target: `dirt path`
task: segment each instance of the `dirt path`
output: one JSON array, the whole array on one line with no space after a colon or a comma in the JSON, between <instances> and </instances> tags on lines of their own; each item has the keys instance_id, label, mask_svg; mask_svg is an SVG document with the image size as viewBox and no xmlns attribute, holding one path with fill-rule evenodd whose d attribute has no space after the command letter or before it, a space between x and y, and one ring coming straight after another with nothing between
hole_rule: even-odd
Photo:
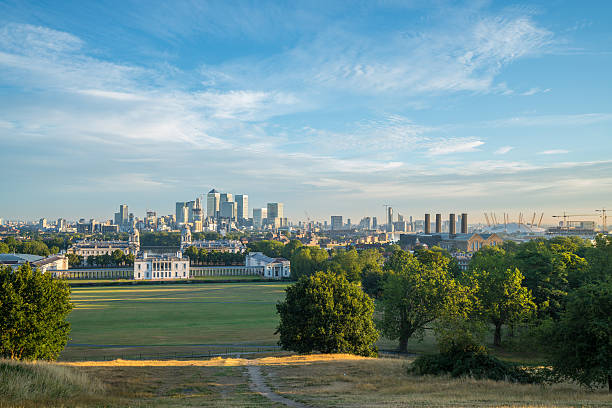
<instances>
[{"instance_id":1,"label":"dirt path","mask_svg":"<svg viewBox=\"0 0 612 408\"><path fill-rule=\"evenodd\" d=\"M295 408L311 408L308 406L303 404L286 398L280 395L275 393L265 384L260 367L255 365L248 365L247 369L251 380L250 385L251 390L258 393L274 402L286 405L287 406Z\"/></svg>"}]
</instances>

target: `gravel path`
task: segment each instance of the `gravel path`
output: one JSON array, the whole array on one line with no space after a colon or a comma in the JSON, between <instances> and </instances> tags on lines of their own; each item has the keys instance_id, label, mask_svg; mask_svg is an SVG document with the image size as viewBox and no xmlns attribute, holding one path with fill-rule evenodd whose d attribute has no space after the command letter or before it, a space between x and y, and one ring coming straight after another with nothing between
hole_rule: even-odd
<instances>
[{"instance_id":1,"label":"gravel path","mask_svg":"<svg viewBox=\"0 0 612 408\"><path fill-rule=\"evenodd\" d=\"M250 386L251 390L258 393L272 401L278 403L295 408L311 408L311 407L295 401L286 398L280 395L275 393L265 384L260 367L255 365L249 365L247 368L251 381Z\"/></svg>"}]
</instances>

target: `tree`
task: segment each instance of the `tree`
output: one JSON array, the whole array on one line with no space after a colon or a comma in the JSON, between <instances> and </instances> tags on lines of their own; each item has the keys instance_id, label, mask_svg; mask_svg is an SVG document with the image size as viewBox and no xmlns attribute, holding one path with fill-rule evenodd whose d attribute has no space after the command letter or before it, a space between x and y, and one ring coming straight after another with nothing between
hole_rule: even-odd
<instances>
[{"instance_id":1,"label":"tree","mask_svg":"<svg viewBox=\"0 0 612 408\"><path fill-rule=\"evenodd\" d=\"M568 297L566 309L561 318L554 326L553 335L546 339L551 343L553 369L560 375L577 381L588 386L607 383L609 391L612 392L612 313L612 281L586 285L572 292Z\"/></svg>"},{"instance_id":2,"label":"tree","mask_svg":"<svg viewBox=\"0 0 612 408\"><path fill-rule=\"evenodd\" d=\"M299 248L303 247L303 245L301 241L297 240L292 240L284 246L281 251L281 256L289 260L291 259L295 252L299 250Z\"/></svg>"},{"instance_id":3,"label":"tree","mask_svg":"<svg viewBox=\"0 0 612 408\"><path fill-rule=\"evenodd\" d=\"M303 276L312 276L316 271L321 269L324 262L328 259L328 255L327 251L318 247L310 246L305 246L298 249L290 259L291 263L291 272L292 278L296 280Z\"/></svg>"},{"instance_id":4,"label":"tree","mask_svg":"<svg viewBox=\"0 0 612 408\"><path fill-rule=\"evenodd\" d=\"M33 271L27 263L14 270L10 267L0 268L0 356L12 359L28 359L55 360L66 345L70 328L66 318L72 308L70 301L70 286L65 282L58 279L52 279L51 275L42 273L37 269Z\"/></svg>"},{"instance_id":5,"label":"tree","mask_svg":"<svg viewBox=\"0 0 612 408\"><path fill-rule=\"evenodd\" d=\"M494 268L490 270L473 270L473 277L475 281L476 295L479 305L481 318L495 326L494 337L494 346L501 346L501 329L503 325L517 322L529 316L536 308L530 291L522 286L523 276L517 268L502 269Z\"/></svg>"},{"instance_id":6,"label":"tree","mask_svg":"<svg viewBox=\"0 0 612 408\"><path fill-rule=\"evenodd\" d=\"M83 261L83 257L79 255L72 253L68 253L67 256L69 264L69 266L73 267L76 266L81 265Z\"/></svg>"},{"instance_id":7,"label":"tree","mask_svg":"<svg viewBox=\"0 0 612 408\"><path fill-rule=\"evenodd\" d=\"M312 276L303 276L298 282L286 288L286 299L276 305L280 318L280 323L276 331L280 336L279 344L284 349L305 353L316 351L323 353L347 353L373 357L378 353L374 344L379 336L373 323L374 303L361 289L358 285L350 282L344 276L331 273L318 272Z\"/></svg>"},{"instance_id":8,"label":"tree","mask_svg":"<svg viewBox=\"0 0 612 408\"><path fill-rule=\"evenodd\" d=\"M435 262L424 264L411 254L401 250L396 250L384 265L389 272L384 285L381 302L382 310L381 331L388 338L394 340L399 338L399 352L407 352L407 341L414 335L421 337L427 325L446 314L464 313L465 308L469 302L469 293L468 288L463 286L453 279L446 265Z\"/></svg>"}]
</instances>

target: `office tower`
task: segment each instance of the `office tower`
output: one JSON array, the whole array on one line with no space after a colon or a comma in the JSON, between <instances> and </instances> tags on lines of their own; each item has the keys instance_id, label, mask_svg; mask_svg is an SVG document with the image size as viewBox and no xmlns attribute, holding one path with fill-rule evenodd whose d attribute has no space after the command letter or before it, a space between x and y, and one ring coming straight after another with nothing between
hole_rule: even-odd
<instances>
[{"instance_id":1,"label":"office tower","mask_svg":"<svg viewBox=\"0 0 612 408\"><path fill-rule=\"evenodd\" d=\"M176 202L176 213L175 211L176 217L176 224L183 224L187 222L188 222L188 208L185 202Z\"/></svg>"},{"instance_id":2,"label":"office tower","mask_svg":"<svg viewBox=\"0 0 612 408\"><path fill-rule=\"evenodd\" d=\"M128 224L129 219L128 216L128 206L126 205L120 205L119 210L119 211L121 215L121 225L125 225Z\"/></svg>"},{"instance_id":3,"label":"office tower","mask_svg":"<svg viewBox=\"0 0 612 408\"><path fill-rule=\"evenodd\" d=\"M426 234L430 234L431 231L430 230L431 225L430 214L428 213L425 214L424 227L424 233Z\"/></svg>"},{"instance_id":4,"label":"office tower","mask_svg":"<svg viewBox=\"0 0 612 408\"><path fill-rule=\"evenodd\" d=\"M207 217L217 217L219 213L220 207L220 194L217 190L213 189L207 193Z\"/></svg>"},{"instance_id":5,"label":"office tower","mask_svg":"<svg viewBox=\"0 0 612 408\"><path fill-rule=\"evenodd\" d=\"M231 220L235 220L236 218L236 203L232 201L225 201L221 203L220 216L222 218L226 218Z\"/></svg>"},{"instance_id":6,"label":"office tower","mask_svg":"<svg viewBox=\"0 0 612 408\"><path fill-rule=\"evenodd\" d=\"M45 218L41 218L39 221L39 229L43 230L47 228L47 219Z\"/></svg>"},{"instance_id":7,"label":"office tower","mask_svg":"<svg viewBox=\"0 0 612 408\"><path fill-rule=\"evenodd\" d=\"M239 220L243 220L248 219L248 213L249 215L248 206L248 195L240 194L235 196L235 200L237 209L237 219Z\"/></svg>"},{"instance_id":8,"label":"office tower","mask_svg":"<svg viewBox=\"0 0 612 408\"><path fill-rule=\"evenodd\" d=\"M268 218L283 218L284 216L284 207L283 203L268 203L267 206L267 210Z\"/></svg>"},{"instance_id":9,"label":"office tower","mask_svg":"<svg viewBox=\"0 0 612 408\"><path fill-rule=\"evenodd\" d=\"M388 207L387 222L388 225L392 225L393 221L393 211L392 207Z\"/></svg>"},{"instance_id":10,"label":"office tower","mask_svg":"<svg viewBox=\"0 0 612 408\"><path fill-rule=\"evenodd\" d=\"M347 228L350 229L351 227L351 220L349 217L347 220Z\"/></svg>"},{"instance_id":11,"label":"office tower","mask_svg":"<svg viewBox=\"0 0 612 408\"><path fill-rule=\"evenodd\" d=\"M341 216L331 216L331 229L334 230L342 230L343 228L343 217Z\"/></svg>"},{"instance_id":12,"label":"office tower","mask_svg":"<svg viewBox=\"0 0 612 408\"><path fill-rule=\"evenodd\" d=\"M376 230L378 227L377 221L377 217L372 217L372 229Z\"/></svg>"},{"instance_id":13,"label":"office tower","mask_svg":"<svg viewBox=\"0 0 612 408\"><path fill-rule=\"evenodd\" d=\"M221 193L220 196L220 205L224 202L234 202L233 195L232 193Z\"/></svg>"},{"instance_id":14,"label":"office tower","mask_svg":"<svg viewBox=\"0 0 612 408\"><path fill-rule=\"evenodd\" d=\"M254 208L253 211L253 222L254 228L258 229L262 228L266 221L267 215L267 208Z\"/></svg>"},{"instance_id":15,"label":"office tower","mask_svg":"<svg viewBox=\"0 0 612 408\"><path fill-rule=\"evenodd\" d=\"M456 220L454 212L449 215L449 234L454 235L456 234Z\"/></svg>"},{"instance_id":16,"label":"office tower","mask_svg":"<svg viewBox=\"0 0 612 408\"><path fill-rule=\"evenodd\" d=\"M57 221L57 228L59 232L61 232L65 231L66 227L66 220L62 218L59 218ZM2 224L0 219L0 225Z\"/></svg>"},{"instance_id":17,"label":"office tower","mask_svg":"<svg viewBox=\"0 0 612 408\"><path fill-rule=\"evenodd\" d=\"M397 219L398 217L398 222L402 222L404 221L404 217L403 215L398 213Z\"/></svg>"},{"instance_id":18,"label":"office tower","mask_svg":"<svg viewBox=\"0 0 612 408\"><path fill-rule=\"evenodd\" d=\"M187 215L185 223L186 222L193 223L194 219L194 210L196 207L196 201L190 201L185 203L185 207L187 208Z\"/></svg>"},{"instance_id":19,"label":"office tower","mask_svg":"<svg viewBox=\"0 0 612 408\"><path fill-rule=\"evenodd\" d=\"M468 232L468 224L467 213L462 213L461 216L461 233L463 234L467 234Z\"/></svg>"}]
</instances>

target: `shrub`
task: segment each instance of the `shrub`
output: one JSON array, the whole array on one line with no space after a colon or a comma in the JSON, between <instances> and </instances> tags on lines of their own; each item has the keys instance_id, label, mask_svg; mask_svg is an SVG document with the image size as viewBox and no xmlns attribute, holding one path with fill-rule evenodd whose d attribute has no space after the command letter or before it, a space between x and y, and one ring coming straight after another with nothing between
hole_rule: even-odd
<instances>
[{"instance_id":1,"label":"shrub","mask_svg":"<svg viewBox=\"0 0 612 408\"><path fill-rule=\"evenodd\" d=\"M408 369L409 374L424 375L442 375L449 374L453 377L472 377L476 379L489 379L497 381L507 381L521 383L542 383L545 378L545 373L534 370L530 371L504 362L489 354L483 346L470 346L463 348L456 348L437 354L418 357Z\"/></svg>"}]
</instances>

